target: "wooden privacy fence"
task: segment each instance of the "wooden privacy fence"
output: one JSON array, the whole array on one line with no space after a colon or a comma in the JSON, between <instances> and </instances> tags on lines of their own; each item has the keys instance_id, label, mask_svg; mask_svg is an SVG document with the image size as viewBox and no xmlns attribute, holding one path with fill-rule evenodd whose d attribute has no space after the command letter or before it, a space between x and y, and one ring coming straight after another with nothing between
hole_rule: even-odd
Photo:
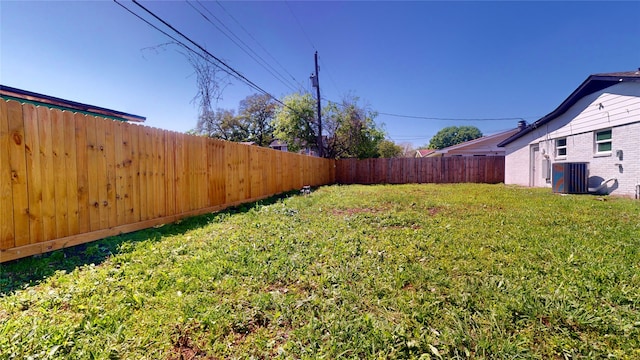
<instances>
[{"instance_id":1,"label":"wooden privacy fence","mask_svg":"<svg viewBox=\"0 0 640 360\"><path fill-rule=\"evenodd\" d=\"M316 186L335 182L335 161L188 135L31 104L1 100L0 105L0 262L63 248L122 233L129 232L263 198L307 185Z\"/></svg>"},{"instance_id":2,"label":"wooden privacy fence","mask_svg":"<svg viewBox=\"0 0 640 360\"><path fill-rule=\"evenodd\" d=\"M336 182L343 184L394 184L417 183L461 183L465 182L478 183L497 183L504 182L504 156L479 156L477 157L449 157L415 158L371 159L360 160L354 159L345 159L337 160L336 169Z\"/></svg>"},{"instance_id":3,"label":"wooden privacy fence","mask_svg":"<svg viewBox=\"0 0 640 360\"><path fill-rule=\"evenodd\" d=\"M456 183L461 182L498 183L504 181L504 157L401 158L397 159L331 160L182 134L84 114L9 100L0 100L0 263L174 221L186 217L219 210L309 185L314 186L337 183L347 184Z\"/></svg>"}]
</instances>

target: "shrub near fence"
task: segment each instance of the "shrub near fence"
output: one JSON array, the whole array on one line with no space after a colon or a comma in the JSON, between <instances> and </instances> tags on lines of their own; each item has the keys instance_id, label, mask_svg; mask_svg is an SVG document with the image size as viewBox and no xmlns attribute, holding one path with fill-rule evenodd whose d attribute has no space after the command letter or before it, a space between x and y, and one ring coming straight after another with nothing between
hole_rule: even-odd
<instances>
[{"instance_id":1,"label":"shrub near fence","mask_svg":"<svg viewBox=\"0 0 640 360\"><path fill-rule=\"evenodd\" d=\"M335 183L335 161L178 133L108 119L9 100L0 102L0 262L63 248L118 234L137 230L195 215L214 211L310 185L314 186Z\"/></svg>"},{"instance_id":2,"label":"shrub near fence","mask_svg":"<svg viewBox=\"0 0 640 360\"><path fill-rule=\"evenodd\" d=\"M394 184L417 183L497 183L504 182L504 156L479 156L475 157L448 157L414 158L370 159L361 160L353 159L345 159L337 160L336 169L336 182L343 184Z\"/></svg>"}]
</instances>

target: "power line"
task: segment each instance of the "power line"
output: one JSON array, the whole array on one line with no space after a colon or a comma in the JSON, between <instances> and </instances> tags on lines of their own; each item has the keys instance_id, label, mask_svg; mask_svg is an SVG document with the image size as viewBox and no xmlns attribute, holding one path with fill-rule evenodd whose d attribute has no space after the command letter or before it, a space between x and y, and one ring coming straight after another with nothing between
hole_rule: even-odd
<instances>
[{"instance_id":1,"label":"power line","mask_svg":"<svg viewBox=\"0 0 640 360\"><path fill-rule=\"evenodd\" d=\"M383 112L375 112L379 115L384 115L388 116L405 118L416 119L428 120L447 121L504 121L525 120L525 118L540 118L540 116L511 117L497 118L449 118L437 117L417 116L396 114ZM323 97L322 99L326 101L334 104L341 107L345 107L348 106L338 102L334 101Z\"/></svg>"},{"instance_id":2,"label":"power line","mask_svg":"<svg viewBox=\"0 0 640 360\"><path fill-rule=\"evenodd\" d=\"M264 94L269 96L277 102L286 107L284 103L256 84L247 78L235 69L214 55L197 43L151 11L142 5L137 0L133 0L134 5L135 4L153 17L195 46L201 51L217 61L217 62L223 66L222 70L256 90ZM117 3L132 13L132 11L125 7L116 0L113 1ZM164 34L175 40L175 38L160 30ZM193 49L188 47L186 48L193 52ZM138 18L142 19L141 17L134 13ZM148 21L144 20L146 23L151 25ZM155 29L159 29L152 25ZM228 69L227 72L224 68Z\"/></svg>"},{"instance_id":3,"label":"power line","mask_svg":"<svg viewBox=\"0 0 640 360\"><path fill-rule=\"evenodd\" d=\"M295 92L296 91L295 86L293 86L275 69L241 39L219 19L199 1L197 1L200 6L212 17L226 29L227 33L217 25L206 15L187 0L186 2L208 22L224 35L257 63L261 66L275 78L291 90ZM242 45L241 45L232 38L227 32L237 39Z\"/></svg>"},{"instance_id":4,"label":"power line","mask_svg":"<svg viewBox=\"0 0 640 360\"><path fill-rule=\"evenodd\" d=\"M216 64L212 62L201 54L195 51L179 40L169 34L148 21L125 6L116 0L113 0L114 2L133 15L144 22L151 27L168 37L181 46L191 52L198 55L208 62L215 66L229 75L234 77L234 75L225 69Z\"/></svg>"},{"instance_id":5,"label":"power line","mask_svg":"<svg viewBox=\"0 0 640 360\"><path fill-rule=\"evenodd\" d=\"M313 49L317 52L319 52L318 51L310 37L305 30L300 21L289 4L289 2L285 0L285 3L290 12L296 21L302 32ZM340 92L340 90L328 69L327 70L327 74L329 77L330 81L331 81L338 92ZM326 68L327 68L325 64L322 59L321 57L319 60L320 61L322 66Z\"/></svg>"},{"instance_id":6,"label":"power line","mask_svg":"<svg viewBox=\"0 0 640 360\"><path fill-rule=\"evenodd\" d=\"M319 58L321 59L319 59L322 66L327 70L327 74L329 77L330 81L331 81L338 92L341 93L341 92L331 73L326 65L323 61L322 57Z\"/></svg>"},{"instance_id":7,"label":"power line","mask_svg":"<svg viewBox=\"0 0 640 360\"><path fill-rule=\"evenodd\" d=\"M172 40L177 44L182 47L186 50L198 56L207 62L224 72L230 76L237 77L226 69L217 64L210 59L206 57L201 53L197 52L191 48L186 44L179 40L169 34L148 21L125 6L116 0L113 1L132 15L133 15L154 29L158 31L166 36ZM277 99L274 100L278 101Z\"/></svg>"},{"instance_id":8,"label":"power line","mask_svg":"<svg viewBox=\"0 0 640 360\"><path fill-rule=\"evenodd\" d=\"M393 136L390 135L388 136L394 140L401 140L405 141L412 140L428 140L432 138L430 137L411 137Z\"/></svg>"},{"instance_id":9,"label":"power line","mask_svg":"<svg viewBox=\"0 0 640 360\"><path fill-rule=\"evenodd\" d=\"M222 9L235 23L239 25L242 30L266 53L283 71L287 73L296 84L302 89L305 88L301 84L279 61L264 47L262 45L241 23L224 7L220 1L215 1Z\"/></svg>"},{"instance_id":10,"label":"power line","mask_svg":"<svg viewBox=\"0 0 640 360\"><path fill-rule=\"evenodd\" d=\"M301 22L300 21L293 11L288 1L285 0L285 3L287 7L291 13L294 18L297 22L302 32L305 36L312 48L316 51L317 51L317 49L314 45L309 36L304 29Z\"/></svg>"},{"instance_id":11,"label":"power line","mask_svg":"<svg viewBox=\"0 0 640 360\"><path fill-rule=\"evenodd\" d=\"M524 120L524 117L516 117L494 118L447 118L437 117L417 116L396 114L383 112L378 112L379 115L384 115L388 116L405 118L416 119L430 120L447 121L505 121Z\"/></svg>"}]
</instances>

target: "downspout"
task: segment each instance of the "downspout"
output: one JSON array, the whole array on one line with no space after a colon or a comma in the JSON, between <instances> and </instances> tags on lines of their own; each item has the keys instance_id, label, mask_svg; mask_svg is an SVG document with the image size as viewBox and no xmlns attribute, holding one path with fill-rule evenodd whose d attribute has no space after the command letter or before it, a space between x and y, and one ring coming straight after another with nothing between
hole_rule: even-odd
<instances>
[{"instance_id":1,"label":"downspout","mask_svg":"<svg viewBox=\"0 0 640 360\"><path fill-rule=\"evenodd\" d=\"M635 199L640 199L640 184L637 184L635 188L636 192L635 195Z\"/></svg>"}]
</instances>

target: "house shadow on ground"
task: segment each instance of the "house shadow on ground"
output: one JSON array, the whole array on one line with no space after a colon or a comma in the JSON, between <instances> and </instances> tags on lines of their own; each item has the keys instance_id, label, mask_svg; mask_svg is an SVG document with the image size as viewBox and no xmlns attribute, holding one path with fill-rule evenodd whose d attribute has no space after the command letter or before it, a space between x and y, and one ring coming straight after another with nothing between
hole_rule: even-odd
<instances>
[{"instance_id":1,"label":"house shadow on ground","mask_svg":"<svg viewBox=\"0 0 640 360\"><path fill-rule=\"evenodd\" d=\"M99 265L112 256L122 252L123 244L130 244L145 241L158 241L164 238L184 233L205 226L211 222L215 217L247 212L254 208L275 203L285 198L299 194L299 191L292 191L255 202L229 208L215 213L211 213L184 219L178 222L111 237L43 254L15 260L0 264L0 297L8 295L15 291L37 285L59 271L71 272L77 268L90 264Z\"/></svg>"}]
</instances>

